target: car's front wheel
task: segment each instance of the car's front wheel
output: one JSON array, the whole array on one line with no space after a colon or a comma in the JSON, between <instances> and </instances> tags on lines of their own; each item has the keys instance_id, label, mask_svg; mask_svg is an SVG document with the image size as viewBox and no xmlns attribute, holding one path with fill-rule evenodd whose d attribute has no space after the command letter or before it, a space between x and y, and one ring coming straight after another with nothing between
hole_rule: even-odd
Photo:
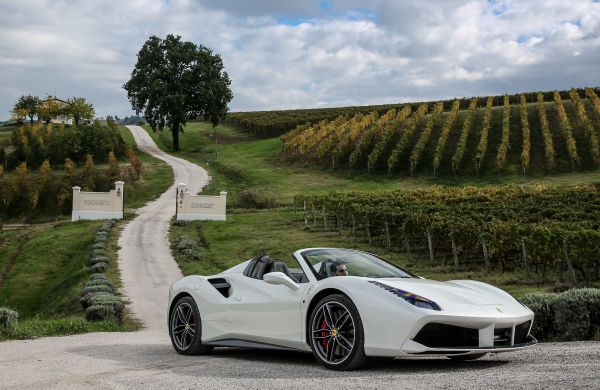
<instances>
[{"instance_id":1,"label":"car's front wheel","mask_svg":"<svg viewBox=\"0 0 600 390\"><path fill-rule=\"evenodd\" d=\"M335 370L351 370L360 367L366 360L364 349L364 332L362 322L356 306L347 296L337 294L326 297L317 303L310 317L309 337L313 353L317 360L327 368Z\"/></svg>"},{"instance_id":2,"label":"car's front wheel","mask_svg":"<svg viewBox=\"0 0 600 390\"><path fill-rule=\"evenodd\" d=\"M200 314L196 304L192 297L187 296L178 300L171 311L169 321L169 332L173 347L179 354L190 355L206 354L213 350L213 346L207 346L202 344L201 336L202 328Z\"/></svg>"}]
</instances>

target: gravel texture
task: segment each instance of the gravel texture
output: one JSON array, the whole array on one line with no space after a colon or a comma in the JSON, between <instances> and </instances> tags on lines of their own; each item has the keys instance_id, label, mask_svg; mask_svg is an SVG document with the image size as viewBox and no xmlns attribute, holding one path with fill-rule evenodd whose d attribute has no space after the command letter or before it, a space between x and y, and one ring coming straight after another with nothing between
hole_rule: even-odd
<instances>
[{"instance_id":1,"label":"gravel texture","mask_svg":"<svg viewBox=\"0 0 600 390\"><path fill-rule=\"evenodd\" d=\"M235 349L216 349L212 355L187 357L178 355L171 348L166 332L141 331L136 333L92 334L0 343L0 388L45 388L68 389L74 388L153 389L268 389L275 388L300 389L508 389L600 389L600 342L547 343L522 351L487 356L479 360L470 362L455 362L445 358L413 358L373 361L363 369L351 372L334 372L319 366L310 353Z\"/></svg>"},{"instance_id":2,"label":"gravel texture","mask_svg":"<svg viewBox=\"0 0 600 390\"><path fill-rule=\"evenodd\" d=\"M600 342L548 343L523 351L488 356L473 362L457 362L444 358L414 358L373 361L363 369L351 372L333 372L319 366L310 353L235 349L216 349L212 355L187 357L176 354L170 344L166 327L167 290L171 282L179 278L181 274L170 253L167 238L168 221L174 213L174 186L158 199L138 211L138 216L124 228L120 240L119 263L125 294L131 301L130 307L146 326L143 331L132 333L94 333L82 335L0 343L0 389L192 389L269 389L273 388L300 389L600 389ZM184 181L196 193L207 181L206 171L195 165L160 151L144 130L136 126L129 126L141 149L164 160L173 167L177 183Z\"/></svg>"}]
</instances>

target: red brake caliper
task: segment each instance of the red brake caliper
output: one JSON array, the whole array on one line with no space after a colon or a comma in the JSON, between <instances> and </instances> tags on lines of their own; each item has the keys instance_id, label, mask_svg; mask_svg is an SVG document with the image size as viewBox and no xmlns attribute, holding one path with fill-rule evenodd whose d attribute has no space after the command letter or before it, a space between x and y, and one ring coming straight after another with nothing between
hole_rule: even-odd
<instances>
[{"instance_id":1,"label":"red brake caliper","mask_svg":"<svg viewBox=\"0 0 600 390\"><path fill-rule=\"evenodd\" d=\"M321 329L323 329L323 332L320 334L324 337L328 336L327 327L326 321L323 321L321 325ZM326 338L322 339L323 348L327 349L328 341L328 339L324 339Z\"/></svg>"}]
</instances>

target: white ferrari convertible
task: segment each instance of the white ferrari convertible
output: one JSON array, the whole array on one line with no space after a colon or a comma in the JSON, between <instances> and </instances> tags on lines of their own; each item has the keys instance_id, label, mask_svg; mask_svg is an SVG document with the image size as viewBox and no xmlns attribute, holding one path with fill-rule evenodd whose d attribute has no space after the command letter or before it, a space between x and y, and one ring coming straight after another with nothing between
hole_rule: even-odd
<instances>
[{"instance_id":1,"label":"white ferrari convertible","mask_svg":"<svg viewBox=\"0 0 600 390\"><path fill-rule=\"evenodd\" d=\"M411 274L375 255L355 250L331 248L310 248L296 251L288 262L276 261L267 256L259 256L213 276L188 276L174 283L169 290L168 327L173 346L178 353L188 355L209 353L215 347L235 347L282 348L312 351L316 359L326 367L335 370L357 369L368 357L390 357L442 355L452 359L473 360L486 354L518 350L538 343L530 334L534 313L504 291L485 283L467 280L442 282L425 279Z\"/></svg>"}]
</instances>

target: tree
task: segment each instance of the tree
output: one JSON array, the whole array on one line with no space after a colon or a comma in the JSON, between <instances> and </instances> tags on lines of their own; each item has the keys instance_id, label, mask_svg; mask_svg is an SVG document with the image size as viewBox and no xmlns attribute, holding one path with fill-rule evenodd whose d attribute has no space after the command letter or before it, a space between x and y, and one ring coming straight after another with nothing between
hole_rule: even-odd
<instances>
[{"instance_id":1,"label":"tree","mask_svg":"<svg viewBox=\"0 0 600 390\"><path fill-rule=\"evenodd\" d=\"M93 191L95 186L96 172L92 155L87 154L84 166L83 173L83 189L86 191Z\"/></svg>"},{"instance_id":2,"label":"tree","mask_svg":"<svg viewBox=\"0 0 600 390\"><path fill-rule=\"evenodd\" d=\"M67 100L68 105L65 110L67 114L71 115L76 126L78 126L81 120L92 120L95 115L95 110L92 104L87 102L85 98L81 97L73 97Z\"/></svg>"},{"instance_id":3,"label":"tree","mask_svg":"<svg viewBox=\"0 0 600 390\"><path fill-rule=\"evenodd\" d=\"M138 53L138 59L130 78L123 86L136 113L143 112L145 119L155 131L162 131L166 126L171 129L174 151L179 150L179 133L188 120L201 117L211 122L215 128L228 112L227 105L234 96L229 87L230 81L220 56L204 46L181 41L181 37L169 34L163 41L154 35L148 39Z\"/></svg>"},{"instance_id":4,"label":"tree","mask_svg":"<svg viewBox=\"0 0 600 390\"><path fill-rule=\"evenodd\" d=\"M32 125L33 123L33 118L39 115L40 101L39 97L30 95L22 95L15 104L12 110L13 116L19 123L26 116L28 116Z\"/></svg>"}]
</instances>

